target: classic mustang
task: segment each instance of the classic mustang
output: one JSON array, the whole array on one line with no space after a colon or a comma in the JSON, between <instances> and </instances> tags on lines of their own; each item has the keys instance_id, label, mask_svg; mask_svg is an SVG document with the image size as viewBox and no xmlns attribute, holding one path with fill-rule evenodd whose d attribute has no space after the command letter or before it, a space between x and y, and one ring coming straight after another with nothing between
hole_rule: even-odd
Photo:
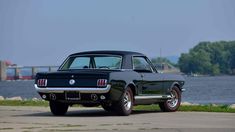
<instances>
[{"instance_id":1,"label":"classic mustang","mask_svg":"<svg viewBox=\"0 0 235 132\"><path fill-rule=\"evenodd\" d=\"M66 114L68 107L74 104L80 104L89 107L101 105L106 111L113 111L120 115L129 115L132 111L133 105L146 104L154 104L158 103L162 111L170 112L175 111L179 108L181 101L181 94L184 90L182 86L184 85L184 78L180 75L158 73L157 71L151 62L145 55L136 52L122 51L91 51L87 52L82 52L69 55L59 68L57 72L41 73L37 73L35 81L35 88L42 98L49 101L51 112L55 115L62 115Z\"/></svg>"}]
</instances>

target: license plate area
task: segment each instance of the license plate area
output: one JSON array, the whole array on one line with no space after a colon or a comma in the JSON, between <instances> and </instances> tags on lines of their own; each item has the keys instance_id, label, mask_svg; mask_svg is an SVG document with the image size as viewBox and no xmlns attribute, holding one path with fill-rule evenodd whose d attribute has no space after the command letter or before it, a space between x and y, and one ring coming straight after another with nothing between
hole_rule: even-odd
<instances>
[{"instance_id":1,"label":"license plate area","mask_svg":"<svg viewBox=\"0 0 235 132\"><path fill-rule=\"evenodd\" d=\"M73 101L80 100L80 93L76 91L67 91L69 92L65 92L65 99L68 100Z\"/></svg>"}]
</instances>

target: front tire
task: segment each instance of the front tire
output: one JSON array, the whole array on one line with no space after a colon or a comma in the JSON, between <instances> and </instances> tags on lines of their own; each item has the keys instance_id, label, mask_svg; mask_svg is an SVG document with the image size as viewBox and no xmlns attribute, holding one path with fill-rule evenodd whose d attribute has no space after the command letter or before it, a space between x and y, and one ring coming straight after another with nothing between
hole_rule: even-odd
<instances>
[{"instance_id":1,"label":"front tire","mask_svg":"<svg viewBox=\"0 0 235 132\"><path fill-rule=\"evenodd\" d=\"M117 114L124 116L127 116L131 114L133 107L133 93L130 87L127 87L127 88L121 97L121 99L117 102L119 103L115 104L115 107Z\"/></svg>"},{"instance_id":2,"label":"front tire","mask_svg":"<svg viewBox=\"0 0 235 132\"><path fill-rule=\"evenodd\" d=\"M164 102L160 103L159 104L160 109L165 112L173 112L177 111L180 106L181 102L181 92L177 86L174 86L171 91L171 94L172 98Z\"/></svg>"},{"instance_id":3,"label":"front tire","mask_svg":"<svg viewBox=\"0 0 235 132\"><path fill-rule=\"evenodd\" d=\"M68 109L69 105L64 103L54 101L50 101L49 103L50 109L53 115L60 116L65 115Z\"/></svg>"}]
</instances>

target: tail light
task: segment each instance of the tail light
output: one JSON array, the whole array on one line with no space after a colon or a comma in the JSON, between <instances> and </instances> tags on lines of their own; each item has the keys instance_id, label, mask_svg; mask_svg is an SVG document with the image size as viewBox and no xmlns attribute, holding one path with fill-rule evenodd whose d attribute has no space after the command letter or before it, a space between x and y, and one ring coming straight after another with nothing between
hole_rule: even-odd
<instances>
[{"instance_id":1,"label":"tail light","mask_svg":"<svg viewBox=\"0 0 235 132\"><path fill-rule=\"evenodd\" d=\"M107 79L98 79L97 82L97 86L99 87L103 87L107 85Z\"/></svg>"},{"instance_id":2,"label":"tail light","mask_svg":"<svg viewBox=\"0 0 235 132\"><path fill-rule=\"evenodd\" d=\"M38 79L37 84L39 86L47 86L47 79Z\"/></svg>"}]
</instances>

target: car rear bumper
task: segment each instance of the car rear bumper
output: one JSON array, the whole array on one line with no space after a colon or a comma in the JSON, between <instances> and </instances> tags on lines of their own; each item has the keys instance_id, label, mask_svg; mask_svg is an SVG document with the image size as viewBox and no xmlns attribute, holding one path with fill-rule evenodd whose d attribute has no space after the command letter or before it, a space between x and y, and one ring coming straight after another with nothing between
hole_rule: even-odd
<instances>
[{"instance_id":1,"label":"car rear bumper","mask_svg":"<svg viewBox=\"0 0 235 132\"><path fill-rule=\"evenodd\" d=\"M98 88L90 87L92 88L84 87L85 88L79 87L80 88L72 87L49 87L41 88L36 85L38 84L36 84L34 85L36 90L38 91L36 92L45 93L63 93L67 91L76 91L80 93L108 93L110 91L111 87L111 86L109 83L106 87L102 88Z\"/></svg>"}]
</instances>

